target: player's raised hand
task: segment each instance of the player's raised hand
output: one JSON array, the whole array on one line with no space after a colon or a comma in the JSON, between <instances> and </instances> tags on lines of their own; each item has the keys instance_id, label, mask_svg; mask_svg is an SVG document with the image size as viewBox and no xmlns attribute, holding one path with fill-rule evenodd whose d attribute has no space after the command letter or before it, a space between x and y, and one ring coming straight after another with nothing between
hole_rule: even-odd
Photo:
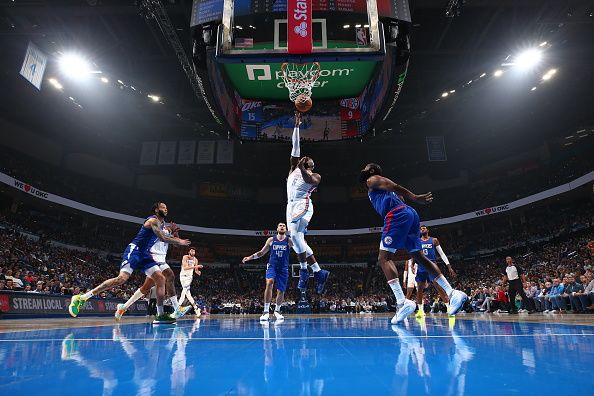
<instances>
[{"instance_id":1,"label":"player's raised hand","mask_svg":"<svg viewBox=\"0 0 594 396\"><path fill-rule=\"evenodd\" d=\"M433 201L433 197L431 192L428 193L419 195L415 195L413 199L416 203L424 205L431 203Z\"/></svg>"},{"instance_id":2,"label":"player's raised hand","mask_svg":"<svg viewBox=\"0 0 594 396\"><path fill-rule=\"evenodd\" d=\"M452 277L456 277L457 274L456 273L451 265L446 266L448 267L449 275Z\"/></svg>"},{"instance_id":3,"label":"player's raised hand","mask_svg":"<svg viewBox=\"0 0 594 396\"><path fill-rule=\"evenodd\" d=\"M175 238L175 239L180 246L189 246L191 243L191 241L187 239L185 239Z\"/></svg>"},{"instance_id":4,"label":"player's raised hand","mask_svg":"<svg viewBox=\"0 0 594 396\"><path fill-rule=\"evenodd\" d=\"M302 122L301 121L301 113L297 111L295 111L295 127L299 127L300 126Z\"/></svg>"},{"instance_id":5,"label":"player's raised hand","mask_svg":"<svg viewBox=\"0 0 594 396\"><path fill-rule=\"evenodd\" d=\"M305 164L306 164L310 157L304 156L299 161L297 165L299 168L303 168Z\"/></svg>"},{"instance_id":6,"label":"player's raised hand","mask_svg":"<svg viewBox=\"0 0 594 396\"><path fill-rule=\"evenodd\" d=\"M248 256L247 256L242 259L242 263L247 263L245 262L250 261L250 257Z\"/></svg>"}]
</instances>

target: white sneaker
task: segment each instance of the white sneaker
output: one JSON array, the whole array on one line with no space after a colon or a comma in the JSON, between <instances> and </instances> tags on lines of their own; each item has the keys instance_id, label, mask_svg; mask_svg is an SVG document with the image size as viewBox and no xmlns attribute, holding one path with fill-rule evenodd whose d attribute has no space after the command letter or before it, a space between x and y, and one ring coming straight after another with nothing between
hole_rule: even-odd
<instances>
[{"instance_id":1,"label":"white sneaker","mask_svg":"<svg viewBox=\"0 0 594 396\"><path fill-rule=\"evenodd\" d=\"M115 314L114 313L115 318L117 321L121 320L122 316L125 314L126 310L124 307L124 304L117 304L117 308Z\"/></svg>"},{"instance_id":2,"label":"white sneaker","mask_svg":"<svg viewBox=\"0 0 594 396\"><path fill-rule=\"evenodd\" d=\"M389 323L394 324L396 324L402 321L416 310L416 303L410 300L406 299L402 306L398 309L396 313Z\"/></svg>"},{"instance_id":3,"label":"white sneaker","mask_svg":"<svg viewBox=\"0 0 594 396\"><path fill-rule=\"evenodd\" d=\"M198 319L201 315L201 311L200 308L196 307L194 307L195 315Z\"/></svg>"},{"instance_id":4,"label":"white sneaker","mask_svg":"<svg viewBox=\"0 0 594 396\"><path fill-rule=\"evenodd\" d=\"M468 297L464 292L457 290L453 290L450 296L449 295L450 302L448 311L448 315L454 315L459 312L462 307L463 307L465 302L467 301Z\"/></svg>"},{"instance_id":5,"label":"white sneaker","mask_svg":"<svg viewBox=\"0 0 594 396\"><path fill-rule=\"evenodd\" d=\"M266 322L269 321L269 317L270 317L269 313L266 313L262 315L259 320L262 322Z\"/></svg>"},{"instance_id":6,"label":"white sneaker","mask_svg":"<svg viewBox=\"0 0 594 396\"><path fill-rule=\"evenodd\" d=\"M274 311L274 315L277 321L278 320L284 320L284 316L279 313L280 312Z\"/></svg>"},{"instance_id":7,"label":"white sneaker","mask_svg":"<svg viewBox=\"0 0 594 396\"><path fill-rule=\"evenodd\" d=\"M547 309L548 310L544 310L543 313L547 313L551 312Z\"/></svg>"}]
</instances>

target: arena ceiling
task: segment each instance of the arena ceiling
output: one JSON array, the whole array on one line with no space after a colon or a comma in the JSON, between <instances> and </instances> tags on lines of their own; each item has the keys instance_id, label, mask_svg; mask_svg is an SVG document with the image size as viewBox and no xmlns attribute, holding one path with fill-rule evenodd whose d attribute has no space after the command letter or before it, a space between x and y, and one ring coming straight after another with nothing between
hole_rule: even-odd
<instances>
[{"instance_id":1,"label":"arena ceiling","mask_svg":"<svg viewBox=\"0 0 594 396\"><path fill-rule=\"evenodd\" d=\"M362 151L390 150L386 143L393 143L400 148L425 146L424 135L446 135L449 151L468 154L487 147L496 156L498 150L524 150L543 140L559 137L572 128L591 123L591 93L594 50L589 40L594 36L593 2L589 1L525 0L468 0L456 18L444 17L445 0L413 2L412 58L408 77L396 107L390 118L377 127L377 136L360 146ZM119 162L137 163L139 144L142 140L225 137L226 131L218 129L201 100L197 99L177 59L155 22L144 17L137 1L99 0L5 1L0 19L0 67L3 98L0 108L2 118L34 128L76 150L100 151ZM85 54L105 73L126 83L124 89L91 89L87 86L70 86L67 95L46 85L39 93L17 74L29 40L54 57L62 51L75 49ZM532 93L529 89L539 81L539 74L522 81L489 78L470 86L463 85L484 73L489 77L509 55L544 40L552 44L547 64L560 70L555 80ZM186 51L190 50L189 27L191 0L171 0L164 3ZM161 96L164 104L156 104L130 90L129 86ZM251 151L270 150L267 144L249 143ZM442 100L441 93L456 90L447 100ZM58 76L57 71L50 63L47 73ZM325 143L339 147L356 142ZM84 108L76 108L71 97Z\"/></svg>"}]
</instances>

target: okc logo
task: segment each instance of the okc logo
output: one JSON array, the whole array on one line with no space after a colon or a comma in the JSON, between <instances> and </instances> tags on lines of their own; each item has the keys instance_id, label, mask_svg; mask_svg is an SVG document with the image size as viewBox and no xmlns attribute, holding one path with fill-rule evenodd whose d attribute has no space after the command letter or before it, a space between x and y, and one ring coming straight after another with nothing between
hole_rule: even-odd
<instances>
[{"instance_id":1,"label":"okc logo","mask_svg":"<svg viewBox=\"0 0 594 396\"><path fill-rule=\"evenodd\" d=\"M387 235L384 239L384 244L387 245L391 245L393 241L392 237L388 236Z\"/></svg>"},{"instance_id":2,"label":"okc logo","mask_svg":"<svg viewBox=\"0 0 594 396\"><path fill-rule=\"evenodd\" d=\"M302 37L306 37L308 33L307 32L307 26L306 22L300 22L302 23L294 27L294 32Z\"/></svg>"}]
</instances>

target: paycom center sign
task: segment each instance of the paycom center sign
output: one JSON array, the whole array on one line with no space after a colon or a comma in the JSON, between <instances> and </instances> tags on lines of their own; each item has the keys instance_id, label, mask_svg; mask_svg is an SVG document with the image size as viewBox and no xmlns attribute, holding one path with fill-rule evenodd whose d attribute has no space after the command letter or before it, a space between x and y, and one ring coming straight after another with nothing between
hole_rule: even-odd
<instances>
[{"instance_id":1,"label":"paycom center sign","mask_svg":"<svg viewBox=\"0 0 594 396\"><path fill-rule=\"evenodd\" d=\"M320 63L321 68L319 77L312 90L312 98L321 100L345 98L358 96L372 77L376 65L375 61L359 61L357 62L326 62ZM280 100L288 100L288 91L283 81L280 62L270 64L224 64L228 78L243 99L257 99L273 101Z\"/></svg>"}]
</instances>

